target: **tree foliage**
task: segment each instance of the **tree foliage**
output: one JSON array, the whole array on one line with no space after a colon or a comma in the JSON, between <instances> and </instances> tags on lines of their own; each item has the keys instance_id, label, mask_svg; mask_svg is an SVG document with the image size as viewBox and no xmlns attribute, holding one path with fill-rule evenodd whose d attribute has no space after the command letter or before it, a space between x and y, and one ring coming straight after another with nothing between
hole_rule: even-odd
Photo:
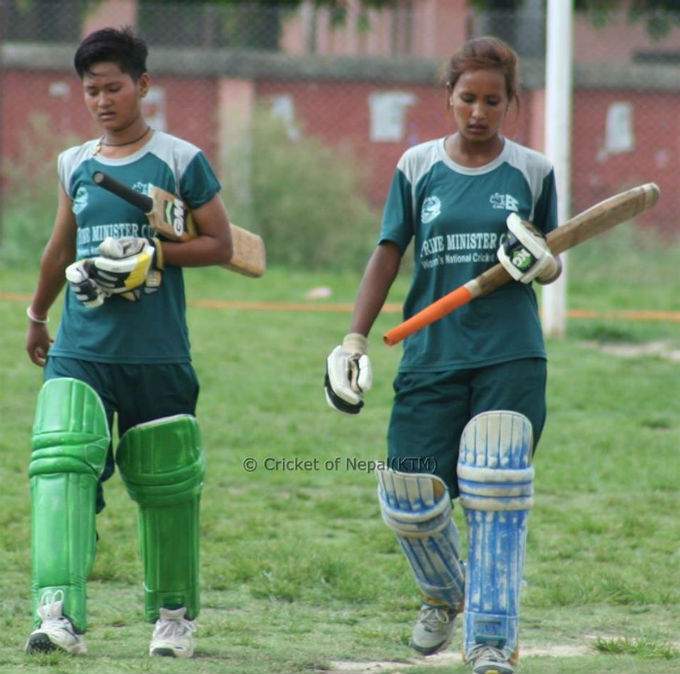
<instances>
[{"instance_id":1,"label":"tree foliage","mask_svg":"<svg viewBox=\"0 0 680 674\"><path fill-rule=\"evenodd\" d=\"M282 10L295 10L306 0L160 0L160 3L193 6L204 6L209 4L217 6L239 6L251 9L263 8L275 13ZM329 10L332 22L337 25L344 23L347 17L349 6L349 0L312 0L312 5L316 8ZM401 5L411 5L415 0L360 0L361 11L372 9L383 9L395 7ZM158 4L159 0L138 0L142 4L151 2Z\"/></svg>"},{"instance_id":2,"label":"tree foliage","mask_svg":"<svg viewBox=\"0 0 680 674\"><path fill-rule=\"evenodd\" d=\"M667 35L675 23L680 25L680 0L575 0L574 5L576 10L588 15L595 25L603 26L610 20L613 14L623 11L630 22L644 22L648 33L655 39L661 39ZM471 5L481 11L511 11L520 9L524 4L524 0L470 0Z\"/></svg>"},{"instance_id":3,"label":"tree foliage","mask_svg":"<svg viewBox=\"0 0 680 674\"><path fill-rule=\"evenodd\" d=\"M148 3L203 6L208 4L221 6L238 5L244 5L252 7L265 7L275 9L297 9L305 0L139 0L140 4ZM326 8L337 14L346 14L349 4L348 0L312 0L312 4L318 8ZM363 9L379 9L393 7L400 4L400 0L359 0Z\"/></svg>"},{"instance_id":4,"label":"tree foliage","mask_svg":"<svg viewBox=\"0 0 680 674\"><path fill-rule=\"evenodd\" d=\"M576 0L575 5L577 10L587 13L596 25L605 25L612 12L625 11L630 22L644 22L648 33L653 39L662 39L669 33L674 24L680 24L680 3L676 0Z\"/></svg>"}]
</instances>

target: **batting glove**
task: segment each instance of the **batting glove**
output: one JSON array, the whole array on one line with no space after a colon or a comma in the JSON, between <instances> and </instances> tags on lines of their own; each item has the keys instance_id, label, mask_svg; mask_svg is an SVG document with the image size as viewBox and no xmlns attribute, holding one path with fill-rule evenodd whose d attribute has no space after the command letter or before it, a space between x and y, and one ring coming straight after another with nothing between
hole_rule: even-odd
<instances>
[{"instance_id":1,"label":"batting glove","mask_svg":"<svg viewBox=\"0 0 680 674\"><path fill-rule=\"evenodd\" d=\"M144 285L156 290L160 284L160 277L159 266L154 264L160 245L156 246L145 238L139 237L124 237L120 238L108 237L99 246L99 256L93 259L94 270L93 277L101 288L109 294L119 294L127 299L135 301L139 299Z\"/></svg>"},{"instance_id":2,"label":"batting glove","mask_svg":"<svg viewBox=\"0 0 680 674\"><path fill-rule=\"evenodd\" d=\"M330 407L338 411L348 414L358 414L364 404L364 394L372 387L372 368L371 363L366 353L368 345L366 336L356 333L350 333L343 338L343 343L335 348L327 358L324 386L326 399Z\"/></svg>"},{"instance_id":3,"label":"batting glove","mask_svg":"<svg viewBox=\"0 0 680 674\"><path fill-rule=\"evenodd\" d=\"M84 259L73 263L66 268L65 275L71 290L77 299L83 302L85 306L91 308L100 306L108 295L97 283L92 277L93 264L92 259Z\"/></svg>"},{"instance_id":4,"label":"batting glove","mask_svg":"<svg viewBox=\"0 0 680 674\"><path fill-rule=\"evenodd\" d=\"M501 244L497 252L498 259L514 280L524 283L529 283L535 279L540 283L546 283L554 279L559 270L558 262L550 250L544 235L531 223L522 219L515 213L511 213L506 220L509 232L502 237Z\"/></svg>"}]
</instances>

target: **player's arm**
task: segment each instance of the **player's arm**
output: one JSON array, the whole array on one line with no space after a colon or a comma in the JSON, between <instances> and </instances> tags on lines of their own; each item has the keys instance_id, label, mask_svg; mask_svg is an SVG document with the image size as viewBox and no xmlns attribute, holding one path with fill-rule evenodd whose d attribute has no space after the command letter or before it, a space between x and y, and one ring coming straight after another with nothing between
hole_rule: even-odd
<instances>
[{"instance_id":1,"label":"player's arm","mask_svg":"<svg viewBox=\"0 0 680 674\"><path fill-rule=\"evenodd\" d=\"M563 269L563 265L560 256L554 256L556 264L553 274L542 278L536 278L536 282L542 285L547 285L557 280L561 276Z\"/></svg>"},{"instance_id":2,"label":"player's arm","mask_svg":"<svg viewBox=\"0 0 680 674\"><path fill-rule=\"evenodd\" d=\"M77 297L89 307L99 306L108 296L117 294L131 301L138 301L144 292L148 293L156 291L161 286L163 269L168 265L179 266L203 266L226 263L231 259L233 250L229 220L223 203L218 194L194 211L194 222L197 236L184 242L166 242L157 237L150 241L139 237L107 238L99 245L99 255L91 260L79 261L66 270L68 280L78 285L74 287Z\"/></svg>"},{"instance_id":3,"label":"player's arm","mask_svg":"<svg viewBox=\"0 0 680 674\"><path fill-rule=\"evenodd\" d=\"M554 171L552 169L544 179L542 189L535 206L534 218L534 222L543 235L547 235L550 231L554 231L558 225L558 205L557 190ZM558 255L554 255L554 259L556 264L552 269L552 273L544 273L535 279L537 283L544 285L550 284L559 278L562 272L562 261Z\"/></svg>"},{"instance_id":4,"label":"player's arm","mask_svg":"<svg viewBox=\"0 0 680 674\"><path fill-rule=\"evenodd\" d=\"M60 293L65 283L65 269L75 258L76 223L72 210L72 202L60 184L58 191L58 203L53 230L41 258L39 278L28 312L29 316L29 325L26 341L26 350L32 362L39 366L44 366L46 357L51 341L46 323L38 322L47 320L49 310Z\"/></svg>"},{"instance_id":5,"label":"player's arm","mask_svg":"<svg viewBox=\"0 0 680 674\"><path fill-rule=\"evenodd\" d=\"M233 254L233 247L229 219L226 208L220 195L216 194L209 201L192 211L198 237L189 241L181 242L162 242L164 261L165 265L184 266L190 267L227 264L231 259Z\"/></svg>"},{"instance_id":6,"label":"player's arm","mask_svg":"<svg viewBox=\"0 0 680 674\"><path fill-rule=\"evenodd\" d=\"M399 269L402 253L396 244L388 241L378 245L370 258L360 283L349 333L345 336L341 345L336 346L327 359L324 385L327 402L334 409L349 414L357 414L363 406L363 394L372 387L372 367L367 353L368 347L368 335L385 301Z\"/></svg>"},{"instance_id":7,"label":"player's arm","mask_svg":"<svg viewBox=\"0 0 680 674\"><path fill-rule=\"evenodd\" d=\"M399 269L402 255L397 245L389 241L384 241L377 246L368 262L358 290L350 331L366 335L367 337L385 301Z\"/></svg>"}]
</instances>

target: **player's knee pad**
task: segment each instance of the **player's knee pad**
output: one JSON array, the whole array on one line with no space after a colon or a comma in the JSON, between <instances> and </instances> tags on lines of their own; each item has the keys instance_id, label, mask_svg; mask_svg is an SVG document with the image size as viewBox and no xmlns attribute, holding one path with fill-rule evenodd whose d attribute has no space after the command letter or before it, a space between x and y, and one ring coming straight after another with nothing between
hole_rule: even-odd
<instances>
[{"instance_id":1,"label":"player's knee pad","mask_svg":"<svg viewBox=\"0 0 680 674\"><path fill-rule=\"evenodd\" d=\"M64 597L63 611L80 631L86 630L86 581L93 565L96 541L95 518L97 484L105 465L110 436L105 410L97 393L84 382L69 378L54 378L44 384L38 396L32 438L32 450L29 467L32 519L31 543L32 555L32 590L34 609L38 607L42 594L62 590Z\"/></svg>"},{"instance_id":2,"label":"player's knee pad","mask_svg":"<svg viewBox=\"0 0 680 674\"><path fill-rule=\"evenodd\" d=\"M414 573L415 579L423 595L436 603L443 603L456 609L463 599L464 573L460 558L460 549L458 532L452 517L452 506L448 490L444 482L434 474L404 473L389 469L377 469L376 474L379 482L378 493L383 519L387 525L394 531Z\"/></svg>"},{"instance_id":3,"label":"player's knee pad","mask_svg":"<svg viewBox=\"0 0 680 674\"><path fill-rule=\"evenodd\" d=\"M492 411L477 415L465 427L461 440L458 465L458 476L461 503L465 510L468 532L468 550L464 629L464 652L467 657L476 644L487 644L502 649L509 658L516 649L518 640L520 588L524 563L527 522L533 499L534 468L531 464L533 447L532 425L524 415L509 411Z\"/></svg>"},{"instance_id":4,"label":"player's knee pad","mask_svg":"<svg viewBox=\"0 0 680 674\"><path fill-rule=\"evenodd\" d=\"M160 607L171 608L186 607L188 618L196 618L199 610L199 512L205 465L198 424L194 416L181 414L137 425L127 431L121 439L116 452L116 461L129 494L139 507L139 546L144 569L145 609L147 620L157 620Z\"/></svg>"}]
</instances>

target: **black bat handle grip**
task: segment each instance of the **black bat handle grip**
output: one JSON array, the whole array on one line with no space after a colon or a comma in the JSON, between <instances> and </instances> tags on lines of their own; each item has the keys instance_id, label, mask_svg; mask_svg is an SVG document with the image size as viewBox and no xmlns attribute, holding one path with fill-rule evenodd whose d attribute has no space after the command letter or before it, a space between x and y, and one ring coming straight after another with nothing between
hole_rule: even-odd
<instances>
[{"instance_id":1,"label":"black bat handle grip","mask_svg":"<svg viewBox=\"0 0 680 674\"><path fill-rule=\"evenodd\" d=\"M92 174L93 181L100 186L118 196L140 209L147 214L153 210L153 199L149 196L136 191L113 178L104 172L97 171Z\"/></svg>"}]
</instances>

